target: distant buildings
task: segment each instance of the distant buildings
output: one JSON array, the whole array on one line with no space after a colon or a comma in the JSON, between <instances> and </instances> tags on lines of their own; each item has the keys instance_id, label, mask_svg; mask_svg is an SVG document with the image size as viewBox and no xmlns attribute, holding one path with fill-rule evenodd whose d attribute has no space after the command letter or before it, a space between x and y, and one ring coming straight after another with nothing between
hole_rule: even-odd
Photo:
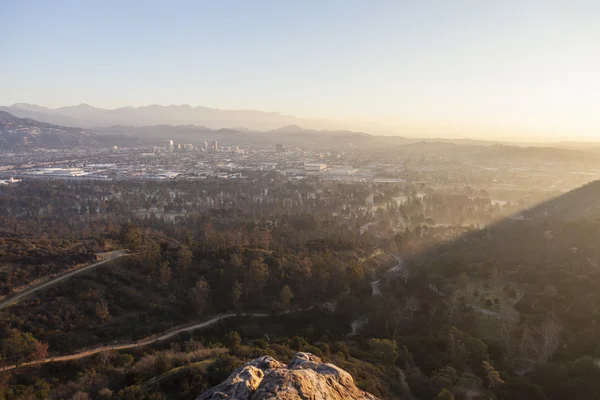
<instances>
[{"instance_id":1,"label":"distant buildings","mask_svg":"<svg viewBox=\"0 0 600 400\"><path fill-rule=\"evenodd\" d=\"M208 152L218 152L219 150L217 139L209 143L205 141L204 143L205 147L205 149L204 150Z\"/></svg>"},{"instance_id":2,"label":"distant buildings","mask_svg":"<svg viewBox=\"0 0 600 400\"><path fill-rule=\"evenodd\" d=\"M286 150L283 144L276 144L276 145L275 149L276 153L282 153L286 152Z\"/></svg>"},{"instance_id":3,"label":"distant buildings","mask_svg":"<svg viewBox=\"0 0 600 400\"><path fill-rule=\"evenodd\" d=\"M80 177L85 176L89 173L82 168L76 168L78 167L71 168L51 167L46 168L35 168L27 171L23 173L24 175L37 176L55 177L59 178L74 177Z\"/></svg>"},{"instance_id":4,"label":"distant buildings","mask_svg":"<svg viewBox=\"0 0 600 400\"><path fill-rule=\"evenodd\" d=\"M336 166L329 168L325 176L326 178L333 179L342 179L350 177L356 175L359 171L359 170L350 166Z\"/></svg>"},{"instance_id":5,"label":"distant buildings","mask_svg":"<svg viewBox=\"0 0 600 400\"><path fill-rule=\"evenodd\" d=\"M304 171L307 172L319 172L324 170L327 168L326 164L316 163L305 163L304 166Z\"/></svg>"},{"instance_id":6,"label":"distant buildings","mask_svg":"<svg viewBox=\"0 0 600 400\"><path fill-rule=\"evenodd\" d=\"M20 179L16 179L13 177L8 178L10 179L0 180L0 185L5 185L14 184L22 181Z\"/></svg>"},{"instance_id":7,"label":"distant buildings","mask_svg":"<svg viewBox=\"0 0 600 400\"><path fill-rule=\"evenodd\" d=\"M167 143L166 149L168 152L172 152L174 151L174 147L173 140L169 140L168 145Z\"/></svg>"}]
</instances>

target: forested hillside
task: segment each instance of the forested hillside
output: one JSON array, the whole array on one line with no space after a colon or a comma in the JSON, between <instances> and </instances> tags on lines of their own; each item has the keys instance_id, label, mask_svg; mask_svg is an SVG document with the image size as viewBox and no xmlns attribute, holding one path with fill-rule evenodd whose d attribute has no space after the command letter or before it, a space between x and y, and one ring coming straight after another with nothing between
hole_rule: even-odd
<instances>
[{"instance_id":1,"label":"forested hillside","mask_svg":"<svg viewBox=\"0 0 600 400\"><path fill-rule=\"evenodd\" d=\"M95 261L97 253L127 248L128 255L54 284L0 310L3 365L10 367L54 356L74 354L84 349L101 347L96 354L63 362L15 368L0 374L0 399L50 398L189 399L224 380L237 365L265 354L286 362L298 351L310 352L351 372L359 388L383 399L595 399L600 391L598 328L600 259L600 215L593 213L600 184L596 182L524 212L515 212L516 205L497 206L484 199L434 191L417 197L414 187L284 181L267 173L253 183L209 181L184 185L176 182L106 182L32 181L3 189L0 198L0 283L5 300L51 275L59 275ZM121 350L99 351L106 345L135 342L228 313L240 315L165 340ZM482 225L461 223L468 218ZM482 223L510 215L495 223Z\"/></svg>"}]
</instances>

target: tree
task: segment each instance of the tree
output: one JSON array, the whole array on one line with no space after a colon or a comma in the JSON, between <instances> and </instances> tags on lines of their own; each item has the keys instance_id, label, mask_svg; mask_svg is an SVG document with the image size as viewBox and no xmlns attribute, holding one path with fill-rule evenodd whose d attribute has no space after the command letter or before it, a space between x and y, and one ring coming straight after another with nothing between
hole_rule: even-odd
<instances>
[{"instance_id":1,"label":"tree","mask_svg":"<svg viewBox=\"0 0 600 400\"><path fill-rule=\"evenodd\" d=\"M457 383L458 379L458 375L456 370L452 367L448 365L436 371L431 379L438 379L448 384L444 385L449 389Z\"/></svg>"},{"instance_id":2,"label":"tree","mask_svg":"<svg viewBox=\"0 0 600 400\"><path fill-rule=\"evenodd\" d=\"M452 394L448 389L444 388L445 389L442 389L436 397L436 400L454 400L454 396Z\"/></svg>"},{"instance_id":3,"label":"tree","mask_svg":"<svg viewBox=\"0 0 600 400\"><path fill-rule=\"evenodd\" d=\"M130 385L132 386L128 386L118 392L118 399L123 400L143 400L145 396L144 397L144 393L142 389L139 385Z\"/></svg>"},{"instance_id":4,"label":"tree","mask_svg":"<svg viewBox=\"0 0 600 400\"><path fill-rule=\"evenodd\" d=\"M231 296L233 305L235 308L238 315L241 311L241 297L245 291L243 283L240 282L236 280L233 286Z\"/></svg>"},{"instance_id":5,"label":"tree","mask_svg":"<svg viewBox=\"0 0 600 400\"><path fill-rule=\"evenodd\" d=\"M454 291L453 293L449 295L447 299L446 298L445 303L448 309L449 319L450 324L452 324L460 303L459 297L459 293L458 291Z\"/></svg>"},{"instance_id":6,"label":"tree","mask_svg":"<svg viewBox=\"0 0 600 400\"><path fill-rule=\"evenodd\" d=\"M96 315L102 322L110 320L111 316L107 305L107 302L103 299L97 303L96 306Z\"/></svg>"},{"instance_id":7,"label":"tree","mask_svg":"<svg viewBox=\"0 0 600 400\"><path fill-rule=\"evenodd\" d=\"M393 364L399 356L399 351L398 346L395 340L379 339L373 338L368 340L368 344L373 354L374 354L380 359L384 361L389 364Z\"/></svg>"},{"instance_id":8,"label":"tree","mask_svg":"<svg viewBox=\"0 0 600 400\"><path fill-rule=\"evenodd\" d=\"M113 391L108 388L103 388L98 392L98 396L100 400L109 400L113 398Z\"/></svg>"},{"instance_id":9,"label":"tree","mask_svg":"<svg viewBox=\"0 0 600 400\"><path fill-rule=\"evenodd\" d=\"M155 366L161 375L162 374L167 371L171 369L172 365L171 363L171 359L164 353L160 353L156 358L155 362Z\"/></svg>"},{"instance_id":10,"label":"tree","mask_svg":"<svg viewBox=\"0 0 600 400\"><path fill-rule=\"evenodd\" d=\"M86 392L81 391L77 391L71 396L70 400L91 400L91 399L90 395Z\"/></svg>"},{"instance_id":11,"label":"tree","mask_svg":"<svg viewBox=\"0 0 600 400\"><path fill-rule=\"evenodd\" d=\"M549 359L550 355L555 351L559 343L558 336L561 327L556 322L554 317L549 313L545 320L538 326L534 326L532 329L537 337L537 345L531 340L531 346L537 354L540 361L545 362Z\"/></svg>"},{"instance_id":12,"label":"tree","mask_svg":"<svg viewBox=\"0 0 600 400\"><path fill-rule=\"evenodd\" d=\"M238 332L234 331L230 331L224 336L223 340L223 344L228 348L232 350L240 346L241 342L241 338Z\"/></svg>"},{"instance_id":13,"label":"tree","mask_svg":"<svg viewBox=\"0 0 600 400\"><path fill-rule=\"evenodd\" d=\"M48 345L40 342L30 333L24 333L16 329L12 329L9 334L9 336L2 341L2 352L6 359L14 360L15 365L19 365L22 360L41 359L46 358L47 354Z\"/></svg>"},{"instance_id":14,"label":"tree","mask_svg":"<svg viewBox=\"0 0 600 400\"><path fill-rule=\"evenodd\" d=\"M154 241L146 241L142 250L143 255L146 260L150 266L151 270L154 271L156 267L160 264L161 256L161 249L159 244Z\"/></svg>"},{"instance_id":15,"label":"tree","mask_svg":"<svg viewBox=\"0 0 600 400\"><path fill-rule=\"evenodd\" d=\"M504 355L506 359L512 358L513 344L513 333L516 326L516 322L514 318L502 318L500 322L500 326L498 331L503 342L505 351Z\"/></svg>"},{"instance_id":16,"label":"tree","mask_svg":"<svg viewBox=\"0 0 600 400\"><path fill-rule=\"evenodd\" d=\"M418 304L416 299L413 295L406 300L405 304L404 313L404 317L410 321L408 322L411 322L414 314L414 312L418 310Z\"/></svg>"},{"instance_id":17,"label":"tree","mask_svg":"<svg viewBox=\"0 0 600 400\"><path fill-rule=\"evenodd\" d=\"M122 225L120 232L120 239L124 246L133 251L138 250L142 243L142 235L141 230L130 222L127 222Z\"/></svg>"},{"instance_id":18,"label":"tree","mask_svg":"<svg viewBox=\"0 0 600 400\"><path fill-rule=\"evenodd\" d=\"M98 379L98 373L96 369L94 368L89 368L80 373L81 379L89 385L90 385L93 390L94 388L95 390Z\"/></svg>"},{"instance_id":19,"label":"tree","mask_svg":"<svg viewBox=\"0 0 600 400\"><path fill-rule=\"evenodd\" d=\"M191 264L193 258L193 254L189 248L185 246L181 246L178 251L177 260L177 265L178 271L180 275L185 275L187 271L187 267Z\"/></svg>"},{"instance_id":20,"label":"tree","mask_svg":"<svg viewBox=\"0 0 600 400\"><path fill-rule=\"evenodd\" d=\"M34 360L43 360L47 358L48 354L48 344L40 341L36 340L34 344L34 349L33 354L32 356Z\"/></svg>"},{"instance_id":21,"label":"tree","mask_svg":"<svg viewBox=\"0 0 600 400\"><path fill-rule=\"evenodd\" d=\"M190 289L190 297L191 301L199 315L203 315L207 307L210 295L210 288L208 282L203 278L202 278L196 282L194 288Z\"/></svg>"},{"instance_id":22,"label":"tree","mask_svg":"<svg viewBox=\"0 0 600 400\"><path fill-rule=\"evenodd\" d=\"M19 362L23 356L25 349L25 344L23 336L21 332L15 329L12 329L8 337L2 341L2 348L5 358L13 360L16 365L19 365Z\"/></svg>"},{"instance_id":23,"label":"tree","mask_svg":"<svg viewBox=\"0 0 600 400\"><path fill-rule=\"evenodd\" d=\"M159 272L158 281L160 287L164 289L167 288L171 280L172 276L172 271L169 265L169 261L163 261L161 264Z\"/></svg>"},{"instance_id":24,"label":"tree","mask_svg":"<svg viewBox=\"0 0 600 400\"><path fill-rule=\"evenodd\" d=\"M115 352L109 350L105 350L99 353L99 357L102 367L105 368L107 364L108 363L115 358L116 355Z\"/></svg>"},{"instance_id":25,"label":"tree","mask_svg":"<svg viewBox=\"0 0 600 400\"><path fill-rule=\"evenodd\" d=\"M492 388L497 386L505 382L500 378L500 375L489 362L484 360L483 362L482 360L482 366L486 373L487 378L489 387Z\"/></svg>"},{"instance_id":26,"label":"tree","mask_svg":"<svg viewBox=\"0 0 600 400\"><path fill-rule=\"evenodd\" d=\"M281 303L285 309L289 308L292 298L293 300L294 295L292 291L288 285L285 285L281 290L279 296Z\"/></svg>"},{"instance_id":27,"label":"tree","mask_svg":"<svg viewBox=\"0 0 600 400\"><path fill-rule=\"evenodd\" d=\"M269 274L268 268L267 264L264 263L262 257L257 260L252 260L249 267L246 270L244 276L244 286L246 290L246 299L250 293L258 294L261 292L264 285Z\"/></svg>"}]
</instances>

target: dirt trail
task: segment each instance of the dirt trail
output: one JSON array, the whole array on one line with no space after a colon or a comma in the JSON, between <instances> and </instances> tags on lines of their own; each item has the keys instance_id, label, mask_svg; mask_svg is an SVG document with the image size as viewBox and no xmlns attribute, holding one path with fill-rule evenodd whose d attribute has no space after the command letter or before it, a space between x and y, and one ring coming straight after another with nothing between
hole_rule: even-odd
<instances>
[{"instance_id":1,"label":"dirt trail","mask_svg":"<svg viewBox=\"0 0 600 400\"><path fill-rule=\"evenodd\" d=\"M40 364L48 362L55 362L73 360L87 357L100 352L114 350L120 350L145 346L155 342L165 340L174 336L182 332L196 330L210 326L222 320L237 316L236 312L217 316L203 322L173 330L156 337L147 338L137 342L123 343L97 347L85 350L69 355L50 357L43 360L38 360L21 364L17 367L16 365L10 365L0 369L0 372L22 367ZM259 317L267 317L272 314L260 313L242 314L242 316Z\"/></svg>"},{"instance_id":2,"label":"dirt trail","mask_svg":"<svg viewBox=\"0 0 600 400\"><path fill-rule=\"evenodd\" d=\"M21 299L39 290L46 288L72 276L86 271L111 261L128 255L126 250L118 250L111 252L97 254L103 259L100 261L89 265L69 272L36 286L25 290L1 302L0 303L0 310L9 306L15 303Z\"/></svg>"}]
</instances>

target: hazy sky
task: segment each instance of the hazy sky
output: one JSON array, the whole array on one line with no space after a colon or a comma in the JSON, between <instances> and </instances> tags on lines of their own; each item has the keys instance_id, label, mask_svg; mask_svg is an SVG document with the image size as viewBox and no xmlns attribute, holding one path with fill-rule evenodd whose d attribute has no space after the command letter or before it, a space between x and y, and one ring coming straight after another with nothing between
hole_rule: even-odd
<instances>
[{"instance_id":1,"label":"hazy sky","mask_svg":"<svg viewBox=\"0 0 600 400\"><path fill-rule=\"evenodd\" d=\"M600 139L600 1L500 0L379 1L375 0L172 1L0 0L3 17L0 26L0 105L27 102L53 107L83 103L110 108L128 105L169 104L201 105L219 108L275 111L309 118L326 118L344 122L349 128L445 136L524 137Z\"/></svg>"}]
</instances>

